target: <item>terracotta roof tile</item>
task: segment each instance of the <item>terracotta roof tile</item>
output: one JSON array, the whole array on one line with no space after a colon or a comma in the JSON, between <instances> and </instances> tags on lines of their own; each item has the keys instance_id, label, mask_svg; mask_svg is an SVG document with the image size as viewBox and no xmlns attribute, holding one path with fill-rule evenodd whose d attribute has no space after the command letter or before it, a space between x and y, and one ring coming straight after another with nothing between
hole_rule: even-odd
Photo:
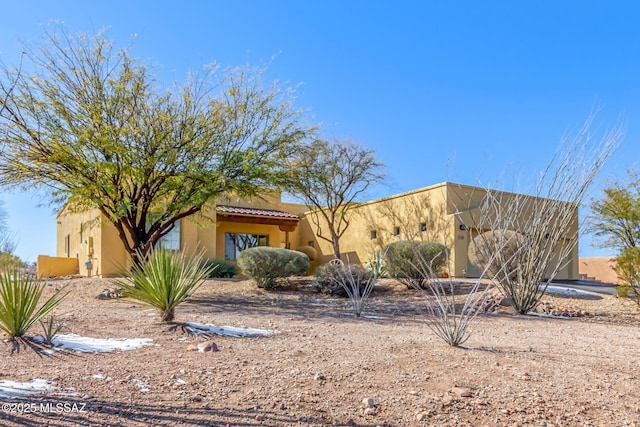
<instances>
[{"instance_id":1,"label":"terracotta roof tile","mask_svg":"<svg viewBox=\"0 0 640 427\"><path fill-rule=\"evenodd\" d=\"M271 217L279 218L294 219L298 220L300 218L298 216L293 214L278 210L264 209L251 208L230 206L224 205L217 205L215 210L219 213L227 214L244 215L250 216Z\"/></svg>"}]
</instances>

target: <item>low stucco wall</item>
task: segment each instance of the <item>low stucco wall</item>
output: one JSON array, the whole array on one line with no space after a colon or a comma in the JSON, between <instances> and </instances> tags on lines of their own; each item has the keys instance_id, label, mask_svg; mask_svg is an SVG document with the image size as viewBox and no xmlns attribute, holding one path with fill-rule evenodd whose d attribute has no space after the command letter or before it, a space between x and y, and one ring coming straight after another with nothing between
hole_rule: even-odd
<instances>
[{"instance_id":1,"label":"low stucco wall","mask_svg":"<svg viewBox=\"0 0 640 427\"><path fill-rule=\"evenodd\" d=\"M74 275L79 273L79 262L78 258L54 257L39 255L37 261L37 276L40 278L47 278Z\"/></svg>"},{"instance_id":2,"label":"low stucco wall","mask_svg":"<svg viewBox=\"0 0 640 427\"><path fill-rule=\"evenodd\" d=\"M606 283L618 284L618 277L616 273L613 269L615 265L615 257L594 257L590 258L579 258L579 273L581 278L595 280Z\"/></svg>"}]
</instances>

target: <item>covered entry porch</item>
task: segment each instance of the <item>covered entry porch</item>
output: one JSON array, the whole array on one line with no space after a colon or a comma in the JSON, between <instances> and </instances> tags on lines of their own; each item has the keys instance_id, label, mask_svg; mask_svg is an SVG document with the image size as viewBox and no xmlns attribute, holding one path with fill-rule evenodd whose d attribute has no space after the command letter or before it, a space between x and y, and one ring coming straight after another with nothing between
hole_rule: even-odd
<instances>
[{"instance_id":1,"label":"covered entry porch","mask_svg":"<svg viewBox=\"0 0 640 427\"><path fill-rule=\"evenodd\" d=\"M222 205L217 205L216 210L216 217L217 229L216 234L217 248L216 253L220 255L224 254L224 259L228 261L236 261L239 253L243 250L257 246L263 246L291 248L290 234L296 230L300 218L296 215L279 210Z\"/></svg>"}]
</instances>

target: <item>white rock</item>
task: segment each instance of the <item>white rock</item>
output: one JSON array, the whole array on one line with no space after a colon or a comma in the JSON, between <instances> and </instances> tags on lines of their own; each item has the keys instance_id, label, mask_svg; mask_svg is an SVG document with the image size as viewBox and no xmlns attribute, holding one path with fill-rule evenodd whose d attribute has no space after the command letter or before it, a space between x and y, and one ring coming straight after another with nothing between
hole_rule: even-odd
<instances>
[{"instance_id":1,"label":"white rock","mask_svg":"<svg viewBox=\"0 0 640 427\"><path fill-rule=\"evenodd\" d=\"M218 351L218 348L215 342L211 341L205 341L207 342L198 343L197 345L198 351L202 353L207 352L213 352Z\"/></svg>"},{"instance_id":2,"label":"white rock","mask_svg":"<svg viewBox=\"0 0 640 427\"><path fill-rule=\"evenodd\" d=\"M453 400L453 396L449 395L451 394L446 394L442 399L442 404L445 405L445 406L450 404Z\"/></svg>"},{"instance_id":3,"label":"white rock","mask_svg":"<svg viewBox=\"0 0 640 427\"><path fill-rule=\"evenodd\" d=\"M471 397L472 395L469 389L462 387L453 387L451 391L455 394L460 397Z\"/></svg>"},{"instance_id":4,"label":"white rock","mask_svg":"<svg viewBox=\"0 0 640 427\"><path fill-rule=\"evenodd\" d=\"M362 401L363 406L366 408L374 408L375 406L374 400L370 398L364 398Z\"/></svg>"}]
</instances>

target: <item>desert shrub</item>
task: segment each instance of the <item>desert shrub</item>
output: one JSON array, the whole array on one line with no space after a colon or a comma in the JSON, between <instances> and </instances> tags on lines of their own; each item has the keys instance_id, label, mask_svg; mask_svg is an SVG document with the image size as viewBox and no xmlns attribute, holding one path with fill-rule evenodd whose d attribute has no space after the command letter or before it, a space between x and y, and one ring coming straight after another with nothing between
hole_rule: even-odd
<instances>
[{"instance_id":1,"label":"desert shrub","mask_svg":"<svg viewBox=\"0 0 640 427\"><path fill-rule=\"evenodd\" d=\"M301 252L307 255L311 261L315 260L317 257L317 251L314 247L308 246L301 246L295 249L296 251Z\"/></svg>"},{"instance_id":2,"label":"desert shrub","mask_svg":"<svg viewBox=\"0 0 640 427\"><path fill-rule=\"evenodd\" d=\"M377 279L376 274L358 265L329 263L319 267L316 271L316 281L318 289L324 293L333 294L348 297L352 304L354 314L359 318L370 294Z\"/></svg>"},{"instance_id":3,"label":"desert shrub","mask_svg":"<svg viewBox=\"0 0 640 427\"><path fill-rule=\"evenodd\" d=\"M4 252L0 251L0 269L24 268L27 265L19 257L9 252Z\"/></svg>"},{"instance_id":4,"label":"desert shrub","mask_svg":"<svg viewBox=\"0 0 640 427\"><path fill-rule=\"evenodd\" d=\"M296 251L278 248L264 247L254 247L241 252L238 258L238 266L243 274L250 278L259 288L272 289L276 287L280 278L306 274L309 268L310 263L309 258L306 254Z\"/></svg>"},{"instance_id":5,"label":"desert shrub","mask_svg":"<svg viewBox=\"0 0 640 427\"><path fill-rule=\"evenodd\" d=\"M208 278L231 278L237 274L238 274L238 270L236 266L228 261L217 259L210 259L205 262L206 265L211 268Z\"/></svg>"},{"instance_id":6,"label":"desert shrub","mask_svg":"<svg viewBox=\"0 0 640 427\"><path fill-rule=\"evenodd\" d=\"M442 244L434 242L412 241L399 241L391 243L386 247L385 252L386 271L389 276L403 283L409 288L416 287L423 287L425 280L423 272L419 266L429 263L429 270L433 275L438 276L445 265L448 257L448 249Z\"/></svg>"},{"instance_id":7,"label":"desert shrub","mask_svg":"<svg viewBox=\"0 0 640 427\"><path fill-rule=\"evenodd\" d=\"M468 256L471 263L475 265L481 270L486 270L488 276L492 278L500 271L515 275L518 269L519 258L515 256L518 252L523 244L524 236L512 230L491 230L478 235L471 241L468 251ZM502 248L497 255L496 254L496 248ZM513 280L516 277L509 277Z\"/></svg>"},{"instance_id":8,"label":"desert shrub","mask_svg":"<svg viewBox=\"0 0 640 427\"><path fill-rule=\"evenodd\" d=\"M135 264L131 269L121 268L123 276L129 281L118 280L116 284L120 285L122 296L134 299L141 303L148 305L158 310L162 321L171 322L175 316L175 308L189 298L202 284L204 279L208 277L213 267L206 264L202 258L202 254L189 258L182 252L171 251L160 248L154 248L144 257L140 254L141 264Z\"/></svg>"},{"instance_id":9,"label":"desert shrub","mask_svg":"<svg viewBox=\"0 0 640 427\"><path fill-rule=\"evenodd\" d=\"M12 338L23 336L31 326L42 319L48 314L61 302L65 295L58 291L48 299L36 310L38 304L45 286L40 280L15 268L11 268L0 271L0 329Z\"/></svg>"},{"instance_id":10,"label":"desert shrub","mask_svg":"<svg viewBox=\"0 0 640 427\"><path fill-rule=\"evenodd\" d=\"M348 297L347 291L343 285L345 277L349 277L353 282L357 284L357 289L363 290L375 275L371 272L360 266L356 265L338 265L329 263L321 266L316 269L315 276L315 286L320 293L336 295L344 297Z\"/></svg>"},{"instance_id":11,"label":"desert shrub","mask_svg":"<svg viewBox=\"0 0 640 427\"><path fill-rule=\"evenodd\" d=\"M623 250L616 260L616 264L614 268L622 285L618 287L618 295L629 298L633 300L640 305L640 248L636 247L630 247Z\"/></svg>"},{"instance_id":12,"label":"desert shrub","mask_svg":"<svg viewBox=\"0 0 640 427\"><path fill-rule=\"evenodd\" d=\"M443 255L445 259L442 265L445 269L445 274L436 273L433 269L433 264L438 265L439 261L433 262L424 256L416 256L416 261L412 265L412 274L420 275L420 278L410 280L425 299L425 317L429 328L440 338L450 345L456 347L462 346L469 338L472 332L470 326L478 314L488 312L497 306L502 299L494 300L491 286L484 286L481 282L481 278L487 275L486 269L480 273L480 277L472 283L466 283L463 287L458 280L453 280L448 272L450 264L448 251L445 250ZM494 259L488 258L486 265L492 265ZM498 269L497 274L502 273Z\"/></svg>"}]
</instances>

